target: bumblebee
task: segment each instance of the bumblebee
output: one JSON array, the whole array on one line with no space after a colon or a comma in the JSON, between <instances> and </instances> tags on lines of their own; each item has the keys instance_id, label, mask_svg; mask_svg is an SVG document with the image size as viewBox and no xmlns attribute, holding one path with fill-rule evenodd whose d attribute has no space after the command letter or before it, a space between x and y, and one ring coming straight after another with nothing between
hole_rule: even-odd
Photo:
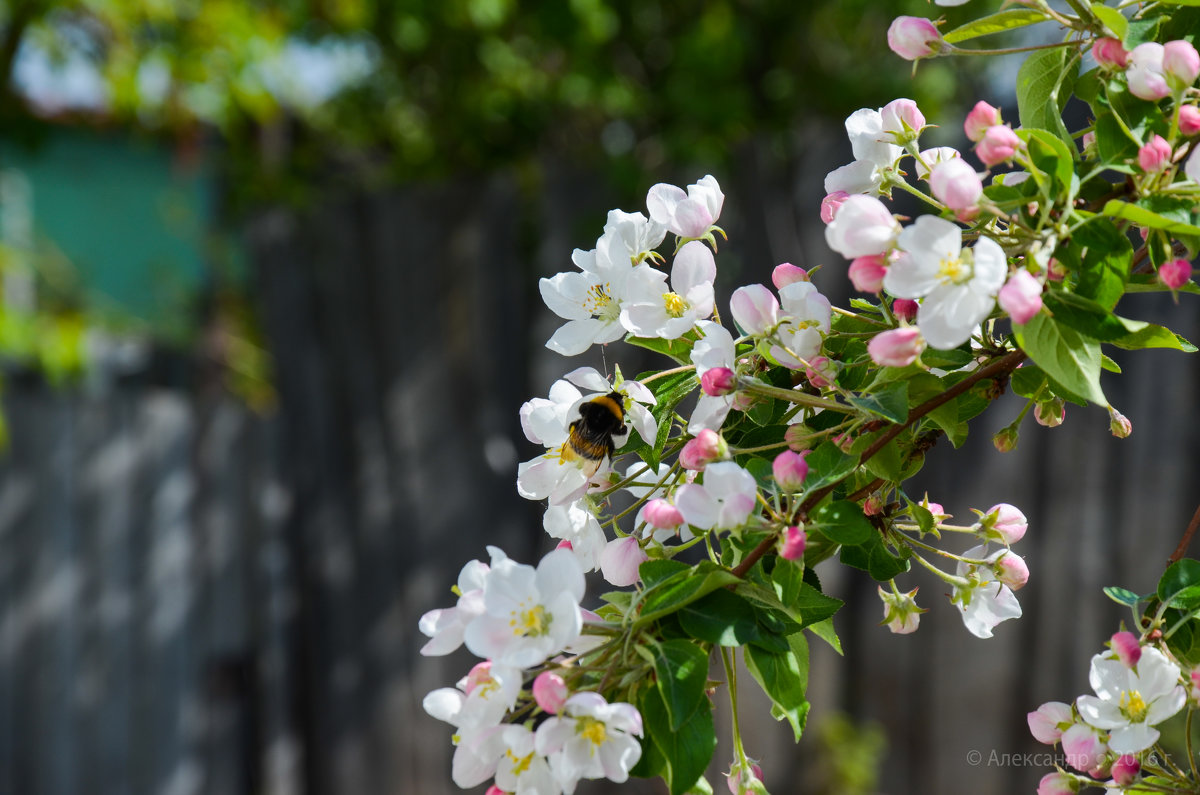
<instances>
[{"instance_id":1,"label":"bumblebee","mask_svg":"<svg viewBox=\"0 0 1200 795\"><path fill-rule=\"evenodd\" d=\"M624 420L624 396L616 390L606 395L599 396L581 404L579 408L580 418L570 424L568 438L562 448L562 459L568 461L580 461L589 478L597 471L605 459L611 457L616 448L613 437L626 435L628 430Z\"/></svg>"}]
</instances>

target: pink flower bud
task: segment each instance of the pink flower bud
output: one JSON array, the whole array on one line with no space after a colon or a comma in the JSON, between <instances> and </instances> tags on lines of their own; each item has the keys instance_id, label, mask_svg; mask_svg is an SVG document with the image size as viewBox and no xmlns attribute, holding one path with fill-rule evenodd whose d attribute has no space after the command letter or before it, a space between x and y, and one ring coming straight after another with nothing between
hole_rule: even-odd
<instances>
[{"instance_id":1,"label":"pink flower bud","mask_svg":"<svg viewBox=\"0 0 1200 795\"><path fill-rule=\"evenodd\" d=\"M484 795L511 795L507 791L503 790L497 785L493 784L494 785L489 786Z\"/></svg>"},{"instance_id":2,"label":"pink flower bud","mask_svg":"<svg viewBox=\"0 0 1200 795\"><path fill-rule=\"evenodd\" d=\"M812 432L805 426L800 424L788 425L784 433L784 440L790 449L799 452L810 448L811 441L806 437Z\"/></svg>"},{"instance_id":3,"label":"pink flower bud","mask_svg":"<svg viewBox=\"0 0 1200 795\"><path fill-rule=\"evenodd\" d=\"M964 121L964 130L968 139L974 142L980 141L988 128L1001 124L1001 117L999 109L992 106L986 102L981 100L973 108Z\"/></svg>"},{"instance_id":4,"label":"pink flower bud","mask_svg":"<svg viewBox=\"0 0 1200 795\"><path fill-rule=\"evenodd\" d=\"M880 110L883 130L886 139L889 135L893 142L902 145L917 138L920 131L926 124L925 118L913 100L901 98L891 101Z\"/></svg>"},{"instance_id":5,"label":"pink flower bud","mask_svg":"<svg viewBox=\"0 0 1200 795\"><path fill-rule=\"evenodd\" d=\"M848 258L852 259L866 255L884 254L891 248L900 231L900 225L887 207L877 197L860 194L856 194L847 198L838 210L836 217L825 229L826 241L830 248Z\"/></svg>"},{"instance_id":6,"label":"pink flower bud","mask_svg":"<svg viewBox=\"0 0 1200 795\"><path fill-rule=\"evenodd\" d=\"M1190 42L1183 40L1174 40L1163 45L1163 57L1162 61L1163 69L1169 79L1173 78L1181 88L1191 87L1200 73L1200 55Z\"/></svg>"},{"instance_id":7,"label":"pink flower bud","mask_svg":"<svg viewBox=\"0 0 1200 795\"><path fill-rule=\"evenodd\" d=\"M679 453L679 463L684 469L701 471L708 463L723 458L727 448L724 442L717 433L709 429L704 429L692 439L687 442Z\"/></svg>"},{"instance_id":8,"label":"pink flower bud","mask_svg":"<svg viewBox=\"0 0 1200 795\"><path fill-rule=\"evenodd\" d=\"M1190 264L1187 260L1180 258L1163 263L1158 270L1158 279L1171 290L1177 290L1190 280L1192 269Z\"/></svg>"},{"instance_id":9,"label":"pink flower bud","mask_svg":"<svg viewBox=\"0 0 1200 795\"><path fill-rule=\"evenodd\" d=\"M868 344L868 352L873 362L881 366L904 367L912 363L924 348L924 342L917 327L907 326L883 332L874 336Z\"/></svg>"},{"instance_id":10,"label":"pink flower bud","mask_svg":"<svg viewBox=\"0 0 1200 795\"><path fill-rule=\"evenodd\" d=\"M955 158L942 162L933 168L929 181L931 190L935 197L952 210L963 211L975 209L982 194L982 182L974 169L961 158Z\"/></svg>"},{"instance_id":11,"label":"pink flower bud","mask_svg":"<svg viewBox=\"0 0 1200 795\"><path fill-rule=\"evenodd\" d=\"M992 440L994 446L997 451L1003 453L1009 452L1016 448L1019 436L1017 428L1009 426L993 435Z\"/></svg>"},{"instance_id":12,"label":"pink flower bud","mask_svg":"<svg viewBox=\"0 0 1200 795\"><path fill-rule=\"evenodd\" d=\"M701 378L701 387L705 394L714 397L723 396L736 391L737 383L735 373L728 367L716 367L705 371Z\"/></svg>"},{"instance_id":13,"label":"pink flower bud","mask_svg":"<svg viewBox=\"0 0 1200 795\"><path fill-rule=\"evenodd\" d=\"M1054 398L1050 400L1038 402L1035 406L1034 411L1035 420L1039 425L1052 428L1061 425L1065 419L1065 402L1060 398Z\"/></svg>"},{"instance_id":14,"label":"pink flower bud","mask_svg":"<svg viewBox=\"0 0 1200 795\"><path fill-rule=\"evenodd\" d=\"M1068 268L1056 259L1051 258L1047 265L1047 280L1055 282L1060 282L1064 280L1068 272Z\"/></svg>"},{"instance_id":15,"label":"pink flower bud","mask_svg":"<svg viewBox=\"0 0 1200 795\"><path fill-rule=\"evenodd\" d=\"M1120 787L1125 788L1131 786L1136 780L1140 772L1140 763L1137 758L1131 755L1123 755L1116 760L1111 769L1111 773L1114 782Z\"/></svg>"},{"instance_id":16,"label":"pink flower bud","mask_svg":"<svg viewBox=\"0 0 1200 795\"><path fill-rule=\"evenodd\" d=\"M759 398L747 392L738 392L733 395L733 400L731 404L731 409L735 411L743 412L747 411L754 405L759 402Z\"/></svg>"},{"instance_id":17,"label":"pink flower bud","mask_svg":"<svg viewBox=\"0 0 1200 795\"><path fill-rule=\"evenodd\" d=\"M787 285L801 281L809 281L809 276L805 269L795 266L790 263L783 263L775 267L772 274L772 279L773 283L777 289L781 289Z\"/></svg>"},{"instance_id":18,"label":"pink flower bud","mask_svg":"<svg viewBox=\"0 0 1200 795\"><path fill-rule=\"evenodd\" d=\"M1200 133L1200 109L1193 105L1184 105L1179 108L1179 130L1182 135L1190 137Z\"/></svg>"},{"instance_id":19,"label":"pink flower bud","mask_svg":"<svg viewBox=\"0 0 1200 795\"><path fill-rule=\"evenodd\" d=\"M1062 747L1068 765L1082 772L1087 772L1101 765L1107 748L1101 739L1098 730L1084 723L1075 723L1064 731L1061 737Z\"/></svg>"},{"instance_id":20,"label":"pink flower bud","mask_svg":"<svg viewBox=\"0 0 1200 795\"><path fill-rule=\"evenodd\" d=\"M638 568L648 557L634 536L612 539L606 545L600 556L600 568L604 579L614 586L623 587L636 583L640 577Z\"/></svg>"},{"instance_id":21,"label":"pink flower bud","mask_svg":"<svg viewBox=\"0 0 1200 795\"><path fill-rule=\"evenodd\" d=\"M573 551L573 544L569 540L563 539L556 545L556 549L565 549Z\"/></svg>"},{"instance_id":22,"label":"pink flower bud","mask_svg":"<svg viewBox=\"0 0 1200 795\"><path fill-rule=\"evenodd\" d=\"M1090 152L1094 153L1094 149L1096 142L1096 137L1094 131L1087 131L1083 136L1081 140L1082 152Z\"/></svg>"},{"instance_id":23,"label":"pink flower bud","mask_svg":"<svg viewBox=\"0 0 1200 795\"><path fill-rule=\"evenodd\" d=\"M1011 277L999 291L998 299L1001 307L1012 319L1014 323L1023 325L1028 322L1042 310L1042 285L1026 270L1022 268Z\"/></svg>"},{"instance_id":24,"label":"pink flower bud","mask_svg":"<svg viewBox=\"0 0 1200 795\"><path fill-rule=\"evenodd\" d=\"M654 498L646 503L641 513L645 520L653 527L659 529L673 529L678 527L684 522L683 517L679 510L667 500L662 498Z\"/></svg>"},{"instance_id":25,"label":"pink flower bud","mask_svg":"<svg viewBox=\"0 0 1200 795\"><path fill-rule=\"evenodd\" d=\"M544 671L535 678L532 687L532 693L537 704L545 712L551 714L558 714L561 710L567 699L569 692L566 684L562 677L549 671Z\"/></svg>"},{"instance_id":26,"label":"pink flower bud","mask_svg":"<svg viewBox=\"0 0 1200 795\"><path fill-rule=\"evenodd\" d=\"M1160 171L1170 164L1172 152L1170 146L1165 139L1158 135L1154 135L1150 141L1139 149L1138 156L1138 162L1143 171L1150 173Z\"/></svg>"},{"instance_id":27,"label":"pink flower bud","mask_svg":"<svg viewBox=\"0 0 1200 795\"><path fill-rule=\"evenodd\" d=\"M735 322L749 334L761 336L779 323L779 303L777 297L761 283L741 287L735 290L730 300L730 306Z\"/></svg>"},{"instance_id":28,"label":"pink flower bud","mask_svg":"<svg viewBox=\"0 0 1200 795\"><path fill-rule=\"evenodd\" d=\"M892 51L907 60L914 60L939 54L946 47L938 30L929 19L909 16L899 16L890 25L887 36L888 44Z\"/></svg>"},{"instance_id":29,"label":"pink flower bud","mask_svg":"<svg viewBox=\"0 0 1200 795\"><path fill-rule=\"evenodd\" d=\"M1035 711L1027 713L1027 722L1031 733L1039 742L1049 745L1053 745L1059 741L1065 729L1069 727L1074 721L1071 706L1061 702L1048 702L1038 707Z\"/></svg>"},{"instance_id":30,"label":"pink flower bud","mask_svg":"<svg viewBox=\"0 0 1200 795\"><path fill-rule=\"evenodd\" d=\"M1128 668L1133 669L1140 659L1142 652L1141 644L1138 637L1129 631L1122 631L1114 634L1110 641L1111 647L1121 662Z\"/></svg>"},{"instance_id":31,"label":"pink flower bud","mask_svg":"<svg viewBox=\"0 0 1200 795\"><path fill-rule=\"evenodd\" d=\"M1091 52L1095 60L1102 68L1111 69L1126 69L1129 54L1117 39L1105 37L1096 40L1093 44Z\"/></svg>"},{"instance_id":32,"label":"pink flower bud","mask_svg":"<svg viewBox=\"0 0 1200 795\"><path fill-rule=\"evenodd\" d=\"M995 166L1012 158L1016 150L1023 146L1022 141L1011 128L1006 125L994 125L986 130L975 148L976 153L982 162L989 167Z\"/></svg>"},{"instance_id":33,"label":"pink flower bud","mask_svg":"<svg viewBox=\"0 0 1200 795\"><path fill-rule=\"evenodd\" d=\"M1073 778L1066 774L1059 772L1053 772L1042 777L1037 788L1037 795L1073 795L1079 792L1079 786Z\"/></svg>"},{"instance_id":34,"label":"pink flower bud","mask_svg":"<svg viewBox=\"0 0 1200 795\"><path fill-rule=\"evenodd\" d=\"M1130 421L1122 414L1110 406L1109 408L1110 420L1110 430L1113 435L1118 438L1127 438L1132 432L1132 426Z\"/></svg>"},{"instance_id":35,"label":"pink flower bud","mask_svg":"<svg viewBox=\"0 0 1200 795\"><path fill-rule=\"evenodd\" d=\"M807 538L805 531L801 527L791 526L786 528L779 553L780 557L786 560L794 561L802 558L805 550Z\"/></svg>"},{"instance_id":36,"label":"pink flower bud","mask_svg":"<svg viewBox=\"0 0 1200 795\"><path fill-rule=\"evenodd\" d=\"M805 376L812 386L820 389L831 385L836 378L838 369L836 363L824 356L817 356L809 360L805 369Z\"/></svg>"},{"instance_id":37,"label":"pink flower bud","mask_svg":"<svg viewBox=\"0 0 1200 795\"><path fill-rule=\"evenodd\" d=\"M743 769L731 768L731 772L726 775L728 789L732 795L744 795L755 782L761 782L763 775L762 768L756 764L752 764L750 774L743 783L742 779Z\"/></svg>"},{"instance_id":38,"label":"pink flower bud","mask_svg":"<svg viewBox=\"0 0 1200 795\"><path fill-rule=\"evenodd\" d=\"M884 605L884 617L882 623L886 624L891 632L895 634L909 634L918 630L920 616L925 610L918 607L915 601L916 588L907 593L890 593L879 586L878 593Z\"/></svg>"},{"instance_id":39,"label":"pink flower bud","mask_svg":"<svg viewBox=\"0 0 1200 795\"><path fill-rule=\"evenodd\" d=\"M795 492L801 489L809 468L805 460L807 452L798 453L790 450L785 450L776 456L772 465L773 475L776 481L785 492Z\"/></svg>"},{"instance_id":40,"label":"pink flower bud","mask_svg":"<svg viewBox=\"0 0 1200 795\"><path fill-rule=\"evenodd\" d=\"M465 692L469 694L475 689L480 686L490 684L494 681L490 673L492 662L488 660L479 663L472 667L465 679Z\"/></svg>"},{"instance_id":41,"label":"pink flower bud","mask_svg":"<svg viewBox=\"0 0 1200 795\"><path fill-rule=\"evenodd\" d=\"M840 206L850 195L848 192L840 190L827 195L822 201L821 206L821 219L826 224L832 223Z\"/></svg>"},{"instance_id":42,"label":"pink flower bud","mask_svg":"<svg viewBox=\"0 0 1200 795\"><path fill-rule=\"evenodd\" d=\"M893 301L892 308L893 314L900 320L911 321L915 320L920 305L915 300L898 298Z\"/></svg>"},{"instance_id":43,"label":"pink flower bud","mask_svg":"<svg viewBox=\"0 0 1200 795\"><path fill-rule=\"evenodd\" d=\"M1027 565L1021 557L1011 552L1006 552L995 561L993 568L997 580L1014 590L1018 590L1027 583L1030 575Z\"/></svg>"},{"instance_id":44,"label":"pink flower bud","mask_svg":"<svg viewBox=\"0 0 1200 795\"><path fill-rule=\"evenodd\" d=\"M984 529L993 533L1006 545L1010 545L1020 540L1026 534L1028 523L1026 516L1016 507L1006 503L1001 503L991 507L985 515L981 523Z\"/></svg>"},{"instance_id":45,"label":"pink flower bud","mask_svg":"<svg viewBox=\"0 0 1200 795\"><path fill-rule=\"evenodd\" d=\"M860 292L876 294L881 291L884 277L887 273L886 258L882 255L869 255L856 258L851 263L848 270L848 275L855 289Z\"/></svg>"},{"instance_id":46,"label":"pink flower bud","mask_svg":"<svg viewBox=\"0 0 1200 795\"><path fill-rule=\"evenodd\" d=\"M1196 703L1200 703L1200 667L1192 669L1189 674L1189 678L1192 691L1191 696L1191 700Z\"/></svg>"},{"instance_id":47,"label":"pink flower bud","mask_svg":"<svg viewBox=\"0 0 1200 795\"><path fill-rule=\"evenodd\" d=\"M1130 92L1139 98L1149 101L1156 101L1171 94L1164 72L1163 60L1164 56L1164 46L1155 42L1146 42L1134 48L1128 55L1128 66L1125 73Z\"/></svg>"}]
</instances>

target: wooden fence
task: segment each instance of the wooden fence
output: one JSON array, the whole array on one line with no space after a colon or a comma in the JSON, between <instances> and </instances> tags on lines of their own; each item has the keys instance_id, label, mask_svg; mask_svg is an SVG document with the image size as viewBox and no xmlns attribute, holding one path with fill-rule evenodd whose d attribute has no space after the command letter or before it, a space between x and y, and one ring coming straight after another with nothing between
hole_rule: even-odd
<instances>
[{"instance_id":1,"label":"wooden fence","mask_svg":"<svg viewBox=\"0 0 1200 795\"><path fill-rule=\"evenodd\" d=\"M536 296L536 278L566 268L570 249L595 239L610 201L586 188L595 178L558 164L533 200L504 178L331 199L313 213L265 212L249 228L262 321L275 358L280 405L271 417L256 417L219 392L129 381L92 393L10 383L4 397L13 442L0 472L0 795L365 795L449 792L450 729L420 711L422 694L462 676L469 657L421 658L417 617L449 602L457 569L493 543L525 562L549 548L537 509L514 493L515 464L534 452L520 434L516 408L578 362L542 350L555 322ZM1200 360L1168 351L1121 358L1126 374L1105 380L1111 399L1135 424L1131 439L1112 439L1103 410L1069 408L1065 425L1052 431L1029 423L1016 452L999 456L982 426L959 452L937 447L917 485L962 518L1002 500L1022 506L1032 523L1021 550L1034 574L1021 596L1025 618L1001 626L990 642L970 637L934 580L917 571L903 578L929 609L916 636L893 636L884 629L874 583L856 572L822 569L829 588L852 602L836 619L846 658L815 650L810 685L813 728L835 711L885 726L890 744L879 789L892 793L1031 791L1045 770L1008 755L1042 750L1028 737L1023 715L1043 701L1086 693L1087 661L1114 629L1121 613L1098 594L1109 583L1148 591L1199 500L1195 406ZM726 186L730 243L717 258L729 285L766 280L777 261L830 264L818 283L835 296L844 289L840 261L823 253L811 206L796 207L794 196L819 196L817 169L781 167L751 146ZM764 716L746 729L775 795L820 792L821 754L810 737L795 750L786 731ZM1179 308L1162 299L1128 307L1131 317L1159 318L1192 339L1200 337L1196 311L1185 296ZM657 792L655 785L584 784L579 792ZM1019 406L1009 400L983 421L994 430L1012 420ZM712 770L728 766L729 750L720 748ZM827 152L813 151L814 162L834 162ZM607 354L630 372L622 351Z\"/></svg>"}]
</instances>

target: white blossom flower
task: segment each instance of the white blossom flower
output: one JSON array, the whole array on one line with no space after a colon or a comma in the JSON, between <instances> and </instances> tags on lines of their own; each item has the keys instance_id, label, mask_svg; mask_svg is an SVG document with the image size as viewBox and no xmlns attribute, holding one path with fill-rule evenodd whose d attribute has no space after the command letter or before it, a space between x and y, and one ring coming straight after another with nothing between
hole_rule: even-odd
<instances>
[{"instance_id":1,"label":"white blossom flower","mask_svg":"<svg viewBox=\"0 0 1200 795\"><path fill-rule=\"evenodd\" d=\"M708 370L719 367L734 369L736 364L735 344L731 333L718 322L704 321L697 324L702 335L693 346L690 359L696 367L696 378L701 378ZM688 424L688 434L695 436L703 429L718 431L724 423L736 397L736 392L715 397L701 392Z\"/></svg>"},{"instance_id":2,"label":"white blossom flower","mask_svg":"<svg viewBox=\"0 0 1200 795\"><path fill-rule=\"evenodd\" d=\"M969 581L969 586L955 588L950 600L959 607L966 628L978 638L992 638L994 627L1004 620L1021 617L1022 610L1011 588L996 579L992 563L977 564L958 561L957 574ZM988 560L987 544L964 551L962 558Z\"/></svg>"},{"instance_id":3,"label":"white blossom flower","mask_svg":"<svg viewBox=\"0 0 1200 795\"><path fill-rule=\"evenodd\" d=\"M881 111L865 108L854 112L844 122L855 160L851 163L834 170L827 175L824 182L825 192L831 194L839 190L852 194L873 194L879 192L885 181L887 173L904 152L901 147L888 141L889 136L885 134Z\"/></svg>"},{"instance_id":4,"label":"white blossom flower","mask_svg":"<svg viewBox=\"0 0 1200 795\"><path fill-rule=\"evenodd\" d=\"M440 688L427 694L422 702L423 709L433 717L451 724L458 728L477 729L499 725L508 711L514 708L521 690L523 672L517 668L485 661L476 665L469 674L457 683L455 688Z\"/></svg>"},{"instance_id":5,"label":"white blossom flower","mask_svg":"<svg viewBox=\"0 0 1200 795\"><path fill-rule=\"evenodd\" d=\"M843 202L834 218L825 228L825 237L828 246L848 259L885 254L892 248L901 230L900 224L883 202L874 196L852 195Z\"/></svg>"},{"instance_id":6,"label":"white blossom flower","mask_svg":"<svg viewBox=\"0 0 1200 795\"><path fill-rule=\"evenodd\" d=\"M580 779L606 778L616 783L622 783L628 779L629 771L640 759L641 747L635 737L643 734L642 718L636 708L626 703L608 703L600 694L587 692L574 694L567 700L561 715L549 718L538 727L535 746L538 752L549 757L550 766L563 790L571 794Z\"/></svg>"},{"instance_id":7,"label":"white blossom flower","mask_svg":"<svg viewBox=\"0 0 1200 795\"><path fill-rule=\"evenodd\" d=\"M543 753L536 750L536 736L534 732L522 725L509 725L501 730L499 741L501 752L494 775L496 786L505 792L517 795L561 795L562 789Z\"/></svg>"},{"instance_id":8,"label":"white blossom flower","mask_svg":"<svg viewBox=\"0 0 1200 795\"><path fill-rule=\"evenodd\" d=\"M597 241L597 254L606 261L615 265L625 260L631 267L641 264L662 242L666 234L666 227L662 224L646 218L642 213L628 213L614 209L609 212L602 237Z\"/></svg>"},{"instance_id":9,"label":"white blossom flower","mask_svg":"<svg viewBox=\"0 0 1200 795\"><path fill-rule=\"evenodd\" d=\"M549 279L544 278L539 281L539 289L544 302L556 315L568 321L557 330L547 342L546 347L562 355L571 356L582 353L594 344L605 344L621 338L625 331L620 322L621 303L624 299L626 282L634 270L626 261L613 262L607 257L599 256L599 248L588 251L575 249L571 259L581 270L558 273ZM638 268L649 268L647 264Z\"/></svg>"},{"instance_id":10,"label":"white blossom flower","mask_svg":"<svg viewBox=\"0 0 1200 795\"><path fill-rule=\"evenodd\" d=\"M682 239L691 239L704 237L718 219L723 206L724 195L714 177L707 175L694 184L689 185L686 193L676 186L663 183L655 184L647 193L647 206L651 220L664 225L670 231Z\"/></svg>"},{"instance_id":11,"label":"white blossom flower","mask_svg":"<svg viewBox=\"0 0 1200 795\"><path fill-rule=\"evenodd\" d=\"M691 483L680 486L676 493L675 504L689 524L700 529L732 529L744 525L755 507L757 488L753 476L733 461L718 461L708 464L704 471L704 484Z\"/></svg>"},{"instance_id":12,"label":"white blossom flower","mask_svg":"<svg viewBox=\"0 0 1200 795\"><path fill-rule=\"evenodd\" d=\"M485 613L473 619L465 629L465 642L470 652L499 664L527 668L539 664L563 650L581 635L582 617L579 605L584 593L583 571L571 552L560 548L543 557L537 568L507 560L498 562L492 569L484 588Z\"/></svg>"},{"instance_id":13,"label":"white blossom flower","mask_svg":"<svg viewBox=\"0 0 1200 795\"><path fill-rule=\"evenodd\" d=\"M604 549L607 539L602 527L585 500L581 499L562 505L550 505L543 516L543 528L553 538L565 540L571 544L571 550L584 571L595 571L599 566L600 556Z\"/></svg>"},{"instance_id":14,"label":"white blossom flower","mask_svg":"<svg viewBox=\"0 0 1200 795\"><path fill-rule=\"evenodd\" d=\"M1118 754L1131 754L1147 749L1158 740L1159 731L1152 727L1177 713L1185 703L1186 691L1179 681L1181 673L1177 665L1156 648L1145 646L1135 668L1129 668L1111 652L1098 654L1092 658L1089 681L1097 696L1082 695L1075 701L1081 718L1090 725L1110 732L1109 747Z\"/></svg>"},{"instance_id":15,"label":"white blossom flower","mask_svg":"<svg viewBox=\"0 0 1200 795\"><path fill-rule=\"evenodd\" d=\"M462 646L465 627L473 619L484 612L483 597L483 588L491 568L488 564L476 559L467 563L461 570L456 584L459 599L455 607L437 609L426 612L419 621L419 630L431 639L421 648L420 653L425 656L440 656L449 654ZM497 547L487 546L493 565L506 558L505 553Z\"/></svg>"},{"instance_id":16,"label":"white blossom flower","mask_svg":"<svg viewBox=\"0 0 1200 795\"><path fill-rule=\"evenodd\" d=\"M829 300L818 292L816 287L810 281L799 281L784 286L780 291L781 306L784 319L778 327L777 334L784 347L772 344L770 353L779 363L791 369L800 369L819 353L824 336L831 329L831 305Z\"/></svg>"},{"instance_id":17,"label":"white blossom flower","mask_svg":"<svg viewBox=\"0 0 1200 795\"><path fill-rule=\"evenodd\" d=\"M627 298L620 317L623 327L637 336L676 339L691 330L698 321L706 319L712 314L714 306L713 282L716 276L716 267L712 252L707 245L698 241L690 241L683 246L675 256L671 272L671 289L667 289L665 273L654 268L637 268L630 277L627 286Z\"/></svg>"},{"instance_id":18,"label":"white blossom flower","mask_svg":"<svg viewBox=\"0 0 1200 795\"><path fill-rule=\"evenodd\" d=\"M922 299L917 318L917 324L929 345L940 350L954 348L966 341L995 306L995 298L1007 275L1007 261L1003 249L991 238L981 237L972 249L962 249L962 231L952 222L926 214L900 233L898 244L904 252L889 268L884 278L884 289L895 297L907 299Z\"/></svg>"}]
</instances>

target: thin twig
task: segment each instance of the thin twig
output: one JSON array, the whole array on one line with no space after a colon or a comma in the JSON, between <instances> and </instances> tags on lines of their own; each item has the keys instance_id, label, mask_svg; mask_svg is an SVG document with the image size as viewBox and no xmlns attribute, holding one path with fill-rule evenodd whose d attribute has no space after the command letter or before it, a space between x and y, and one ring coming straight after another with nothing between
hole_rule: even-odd
<instances>
[{"instance_id":1,"label":"thin twig","mask_svg":"<svg viewBox=\"0 0 1200 795\"><path fill-rule=\"evenodd\" d=\"M1168 565L1174 564L1183 558L1190 543L1198 528L1200 530L1200 507L1199 505L1187 527L1183 536L1179 544L1168 559Z\"/></svg>"}]
</instances>

